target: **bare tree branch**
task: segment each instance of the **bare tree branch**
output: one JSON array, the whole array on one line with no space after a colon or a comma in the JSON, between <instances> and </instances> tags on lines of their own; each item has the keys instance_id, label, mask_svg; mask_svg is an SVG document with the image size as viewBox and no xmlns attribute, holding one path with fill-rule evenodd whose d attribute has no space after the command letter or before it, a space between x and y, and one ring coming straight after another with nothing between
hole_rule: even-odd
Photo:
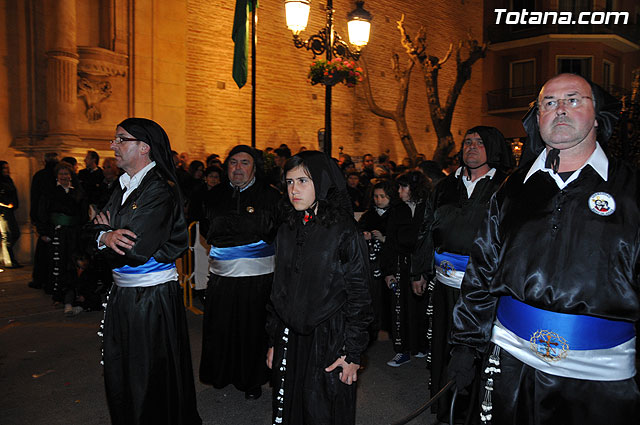
<instances>
[{"instance_id":1,"label":"bare tree branch","mask_svg":"<svg viewBox=\"0 0 640 425\"><path fill-rule=\"evenodd\" d=\"M411 72L414 66L414 62L410 61L408 66L404 69L400 66L398 54L392 55L392 68L394 72L395 78L399 83L399 95L395 110L388 110L383 108L378 105L373 97L369 75L368 66L363 56L360 59L364 73L363 81L364 85L365 97L372 113L381 117L394 121L402 143L409 157L415 162L417 151L406 122L406 110Z\"/></svg>"},{"instance_id":2,"label":"bare tree branch","mask_svg":"<svg viewBox=\"0 0 640 425\"><path fill-rule=\"evenodd\" d=\"M440 68L447 62L451 55L453 48L453 44L450 43L448 51L445 56L446 57L438 62L438 67Z\"/></svg>"},{"instance_id":3,"label":"bare tree branch","mask_svg":"<svg viewBox=\"0 0 640 425\"><path fill-rule=\"evenodd\" d=\"M458 43L456 51L456 80L449 90L444 108L441 105L438 86L438 73L442 66L451 58L454 44L450 44L448 50L443 59L428 53L426 31L423 26L418 31L414 41L404 27L404 14L398 22L397 27L400 33L400 41L412 62L421 65L426 86L427 98L430 115L438 140L437 146L432 158L443 166L449 153L454 148L454 143L450 128L455 105L465 83L470 79L472 66L479 59L485 56L487 44L481 45L468 34L467 40ZM462 51L468 51L468 57L462 58Z\"/></svg>"},{"instance_id":4,"label":"bare tree branch","mask_svg":"<svg viewBox=\"0 0 640 425\"><path fill-rule=\"evenodd\" d=\"M365 59L362 56L359 61L362 65L364 71L363 78L365 97L372 113L381 117L393 120L395 119L393 111L384 109L378 105L373 97L369 75L369 70Z\"/></svg>"}]
</instances>

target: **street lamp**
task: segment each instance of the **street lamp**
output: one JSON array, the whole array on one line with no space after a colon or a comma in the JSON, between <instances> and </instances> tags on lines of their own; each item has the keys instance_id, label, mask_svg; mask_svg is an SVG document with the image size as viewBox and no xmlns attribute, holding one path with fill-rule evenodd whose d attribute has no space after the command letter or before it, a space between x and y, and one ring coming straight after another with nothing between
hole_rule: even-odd
<instances>
[{"instance_id":1,"label":"street lamp","mask_svg":"<svg viewBox=\"0 0 640 425\"><path fill-rule=\"evenodd\" d=\"M325 54L327 62L335 56L358 60L361 50L368 42L372 15L363 8L364 1L356 1L356 9L347 14L349 43L353 46L353 51L334 29L333 22L333 0L327 0L326 7L326 26L308 39L304 41L299 35L306 28L310 9L311 0L284 0L287 26L292 31L294 45L298 48L305 48L313 53L313 57ZM325 89L325 117L324 140L324 151L331 156L331 85L326 84Z\"/></svg>"}]
</instances>

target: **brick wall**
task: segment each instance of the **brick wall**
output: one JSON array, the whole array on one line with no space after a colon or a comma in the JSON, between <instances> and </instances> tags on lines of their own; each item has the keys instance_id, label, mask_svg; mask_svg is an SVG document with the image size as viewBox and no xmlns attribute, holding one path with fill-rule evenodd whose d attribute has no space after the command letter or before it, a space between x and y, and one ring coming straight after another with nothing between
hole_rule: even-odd
<instances>
[{"instance_id":1,"label":"brick wall","mask_svg":"<svg viewBox=\"0 0 640 425\"><path fill-rule=\"evenodd\" d=\"M245 87L239 90L232 78L233 44L231 38L235 1L187 0L186 67L186 118L185 127L187 148L193 158L214 152L224 156L234 144L251 142L251 74ZM285 22L284 2L280 1L261 1L258 13L257 82L256 146L262 148L287 143L295 153L302 146L317 148L317 129L324 127L324 87L310 85L305 78L313 55L305 49L295 49ZM396 23L404 12L406 29L413 35L421 25L426 27L432 54L443 58L450 42L456 43L470 33L475 37L481 37L482 2L475 0L436 1L370 0L363 6L374 15L370 41L363 54L369 66L374 96L379 105L394 110L398 87L390 66L392 53L397 52L405 65L408 59L400 44ZM337 156L339 146L352 155L361 155L369 151L376 155L388 149L392 158L399 161L406 156L393 122L376 116L369 111L361 87L351 88L340 85L334 87L332 109L333 155ZM416 67L413 72L407 109L407 120L418 150L430 156L435 147L436 137L429 116L424 81L420 70ZM479 123L481 100L481 66L478 62L459 99L451 129L458 142L464 130ZM301 35L305 38L323 28L325 20L324 3L314 0L311 7L309 26ZM336 30L346 39L346 14L355 7L354 1L334 0ZM440 94L443 104L455 73L455 57L451 57L440 73Z\"/></svg>"}]
</instances>

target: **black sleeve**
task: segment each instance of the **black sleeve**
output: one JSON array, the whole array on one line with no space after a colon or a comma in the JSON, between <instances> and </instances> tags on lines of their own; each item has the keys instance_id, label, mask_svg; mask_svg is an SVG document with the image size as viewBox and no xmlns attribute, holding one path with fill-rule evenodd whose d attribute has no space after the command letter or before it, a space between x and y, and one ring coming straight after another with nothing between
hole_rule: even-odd
<instances>
[{"instance_id":1,"label":"black sleeve","mask_svg":"<svg viewBox=\"0 0 640 425\"><path fill-rule=\"evenodd\" d=\"M432 228L434 211L434 196L426 201L424 213L422 222L419 227L415 251L411 253L411 281L417 281L422 277L428 281L434 274L434 246L431 232Z\"/></svg>"},{"instance_id":2,"label":"black sleeve","mask_svg":"<svg viewBox=\"0 0 640 425\"><path fill-rule=\"evenodd\" d=\"M367 248L363 236L357 232L354 225L352 233L344 238L340 248L342 260L342 264L346 285L346 301L342 308L345 319L345 344L346 362L360 364L360 355L366 348L369 340L369 336L367 331L369 324L372 320L371 299L369 289L369 281L370 275Z\"/></svg>"},{"instance_id":3,"label":"black sleeve","mask_svg":"<svg viewBox=\"0 0 640 425\"><path fill-rule=\"evenodd\" d=\"M88 222L81 228L79 239L80 246L82 250L92 257L98 254L102 250L98 250L97 238L100 232L113 230L111 226L94 224L93 222ZM115 213L117 210L115 204L121 199L119 195L119 188L115 188L112 192L110 198L100 212L106 215L112 211Z\"/></svg>"},{"instance_id":4,"label":"black sleeve","mask_svg":"<svg viewBox=\"0 0 640 425\"><path fill-rule=\"evenodd\" d=\"M30 195L30 218L33 223L37 223L39 219L39 206L42 201L43 180L38 171L33 177L31 182Z\"/></svg>"},{"instance_id":5,"label":"black sleeve","mask_svg":"<svg viewBox=\"0 0 640 425\"><path fill-rule=\"evenodd\" d=\"M386 230L387 231L385 241L382 246L382 249L380 255L380 266L383 276L393 275L397 272L398 254L398 242L397 238L398 232L398 221L395 207L392 207Z\"/></svg>"},{"instance_id":6,"label":"black sleeve","mask_svg":"<svg viewBox=\"0 0 640 425\"><path fill-rule=\"evenodd\" d=\"M268 337L268 347L273 347L275 344L275 338L278 326L281 321L274 309L273 304L269 301L266 306L267 314L265 329Z\"/></svg>"},{"instance_id":7,"label":"black sleeve","mask_svg":"<svg viewBox=\"0 0 640 425\"><path fill-rule=\"evenodd\" d=\"M496 193L491 198L488 214L479 229L470 254L470 258L461 287L461 295L454 309L453 318L453 328L451 336L451 343L455 345L463 345L471 347L483 353L488 350L498 298L490 294L490 284L498 266L501 246L501 240L499 230L499 208Z\"/></svg>"},{"instance_id":8,"label":"black sleeve","mask_svg":"<svg viewBox=\"0 0 640 425\"><path fill-rule=\"evenodd\" d=\"M37 233L42 236L52 236L52 226L50 220L50 214L52 199L55 193L52 192L47 194L41 194L39 198L35 212L35 224Z\"/></svg>"},{"instance_id":9,"label":"black sleeve","mask_svg":"<svg viewBox=\"0 0 640 425\"><path fill-rule=\"evenodd\" d=\"M134 246L129 250L125 250L125 258L135 263L143 264L170 239L176 211L176 200L169 191L158 184L147 187L136 200L137 206L136 212L131 217L125 228L132 231L137 235Z\"/></svg>"},{"instance_id":10,"label":"black sleeve","mask_svg":"<svg viewBox=\"0 0 640 425\"><path fill-rule=\"evenodd\" d=\"M129 250L124 250L124 256L118 254L108 247L100 251L101 255L105 256L111 264L117 266L125 264L135 266L143 264L171 239L174 229L175 221L180 218L184 222L178 199L162 182L148 185L136 200L136 208L122 227L131 231L136 234L135 245ZM103 226L89 225L87 233L93 234L93 243L97 245L95 241L101 230L118 230ZM184 223L184 237L176 245L176 250L180 250L181 246L187 247L186 223ZM172 253L171 257L176 256L176 253ZM158 262L163 260L157 257Z\"/></svg>"}]
</instances>

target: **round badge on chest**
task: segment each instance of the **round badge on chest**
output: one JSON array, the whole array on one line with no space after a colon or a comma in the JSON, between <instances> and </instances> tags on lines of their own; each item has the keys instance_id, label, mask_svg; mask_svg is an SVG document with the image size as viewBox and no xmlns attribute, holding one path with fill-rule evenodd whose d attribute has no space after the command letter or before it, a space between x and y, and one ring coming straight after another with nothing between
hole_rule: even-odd
<instances>
[{"instance_id":1,"label":"round badge on chest","mask_svg":"<svg viewBox=\"0 0 640 425\"><path fill-rule=\"evenodd\" d=\"M590 196L588 202L590 210L596 214L603 216L608 216L614 213L616 208L616 204L613 196L605 192L596 192Z\"/></svg>"}]
</instances>

